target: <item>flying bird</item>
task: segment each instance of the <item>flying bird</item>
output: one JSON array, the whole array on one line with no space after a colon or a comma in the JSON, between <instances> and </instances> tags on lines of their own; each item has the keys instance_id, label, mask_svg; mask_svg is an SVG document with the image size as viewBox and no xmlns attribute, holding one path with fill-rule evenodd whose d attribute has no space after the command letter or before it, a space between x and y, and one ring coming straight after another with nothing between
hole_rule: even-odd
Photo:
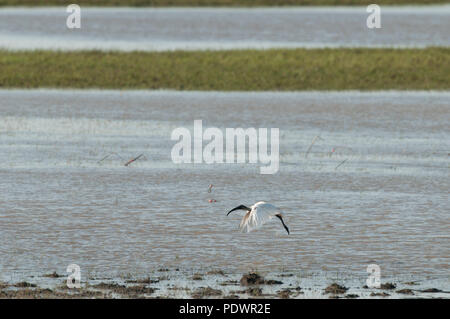
<instances>
[{"instance_id":1,"label":"flying bird","mask_svg":"<svg viewBox=\"0 0 450 319\"><path fill-rule=\"evenodd\" d=\"M242 219L240 225L240 230L243 232L249 232L255 229L260 227L264 224L269 221L274 217L278 218L289 235L289 228L285 224L283 220L281 211L276 207L271 204L267 203L263 201L260 201L251 206L250 208L244 205L237 206L227 213L227 217L231 212L238 210L245 210L246 213Z\"/></svg>"}]
</instances>

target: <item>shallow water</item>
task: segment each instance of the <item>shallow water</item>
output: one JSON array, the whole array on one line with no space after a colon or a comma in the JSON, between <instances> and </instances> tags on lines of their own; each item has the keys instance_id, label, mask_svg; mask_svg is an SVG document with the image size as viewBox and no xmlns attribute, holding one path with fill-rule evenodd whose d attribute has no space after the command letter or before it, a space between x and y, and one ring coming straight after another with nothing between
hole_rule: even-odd
<instances>
[{"instance_id":1,"label":"shallow water","mask_svg":"<svg viewBox=\"0 0 450 319\"><path fill-rule=\"evenodd\" d=\"M116 91L0 90L0 273L7 279L54 272L64 273L68 264L77 263L85 273L112 277L118 274L143 273L162 267L179 267L183 269L205 269L216 268L233 271L293 269L299 271L348 272L356 276L365 275L367 264L376 263L381 267L382 275L414 276L415 281L421 278L448 278L450 256L449 233L450 219L449 208L450 92L406 92L216 93L157 91ZM173 164L170 155L174 143L169 136L176 127L192 128L194 119L203 119L203 127L280 127L280 171L274 175L261 175L256 164ZM225 216L228 210L240 204L251 204L259 200L268 200L283 210L292 233L288 236L277 222L267 224L260 230L247 234L238 232L240 215ZM141 153L146 156L126 167L122 164ZM323 138L315 143L306 158L305 154L316 134ZM207 193L209 183L214 185L212 193Z\"/></svg>"},{"instance_id":2,"label":"shallow water","mask_svg":"<svg viewBox=\"0 0 450 319\"><path fill-rule=\"evenodd\" d=\"M407 47L450 46L450 5L442 6L413 7L382 7L381 12L382 29L367 29L366 20L369 15L364 7L284 8L88 8L82 8L81 29L71 30L66 27L67 14L64 7L56 8L0 8L0 48L13 49L55 49L68 50L91 49L130 51L134 50L157 51L182 49L186 50L254 48L288 48L305 47L309 48L326 47Z\"/></svg>"}]
</instances>

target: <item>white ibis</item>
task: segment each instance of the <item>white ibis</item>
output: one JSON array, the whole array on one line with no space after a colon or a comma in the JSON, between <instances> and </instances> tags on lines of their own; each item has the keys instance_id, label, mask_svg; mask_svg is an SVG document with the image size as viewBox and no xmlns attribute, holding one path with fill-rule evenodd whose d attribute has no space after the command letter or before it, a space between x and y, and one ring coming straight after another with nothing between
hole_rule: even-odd
<instances>
[{"instance_id":1,"label":"white ibis","mask_svg":"<svg viewBox=\"0 0 450 319\"><path fill-rule=\"evenodd\" d=\"M285 224L282 217L282 212L276 207L271 204L267 203L263 201L260 201L251 206L250 208L244 205L237 206L227 213L227 217L231 212L238 210L245 210L246 213L242 219L240 225L240 230L243 232L249 232L255 229L260 227L264 224L269 221L274 217L277 217L281 222L288 234L289 234L289 228Z\"/></svg>"}]
</instances>

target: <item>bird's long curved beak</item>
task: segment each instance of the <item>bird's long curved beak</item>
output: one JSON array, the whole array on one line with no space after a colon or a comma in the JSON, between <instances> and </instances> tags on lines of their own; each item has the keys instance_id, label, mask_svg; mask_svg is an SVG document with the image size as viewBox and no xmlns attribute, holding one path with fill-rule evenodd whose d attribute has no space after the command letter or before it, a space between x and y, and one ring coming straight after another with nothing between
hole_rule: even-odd
<instances>
[{"instance_id":1,"label":"bird's long curved beak","mask_svg":"<svg viewBox=\"0 0 450 319\"><path fill-rule=\"evenodd\" d=\"M250 211L252 210L244 205L239 205L241 206L238 206L234 208L227 213L227 217L231 212L238 210L243 210Z\"/></svg>"}]
</instances>

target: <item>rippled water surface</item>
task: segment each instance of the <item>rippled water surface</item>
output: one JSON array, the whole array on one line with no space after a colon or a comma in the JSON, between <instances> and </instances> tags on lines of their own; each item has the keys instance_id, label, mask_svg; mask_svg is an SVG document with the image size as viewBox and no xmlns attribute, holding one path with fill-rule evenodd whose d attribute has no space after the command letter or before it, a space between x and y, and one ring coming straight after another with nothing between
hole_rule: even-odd
<instances>
[{"instance_id":1,"label":"rippled water surface","mask_svg":"<svg viewBox=\"0 0 450 319\"><path fill-rule=\"evenodd\" d=\"M82 8L81 13L81 29L71 30L66 27L66 8L0 8L0 48L15 49L53 49L72 50L83 49L122 50L126 51L135 50L156 51L182 49L188 50L209 49L322 47L405 47L450 46L450 5L442 6L412 7L381 7L381 29L368 29L365 23L369 14L364 7L282 8Z\"/></svg>"},{"instance_id":2,"label":"rippled water surface","mask_svg":"<svg viewBox=\"0 0 450 319\"><path fill-rule=\"evenodd\" d=\"M0 90L0 267L2 274L64 272L69 263L78 263L85 272L106 274L139 272L166 266L192 269L214 267L230 270L267 269L293 269L307 271L347 271L363 275L369 263L379 263L384 274L412 275L419 277L448 278L450 249L449 240L450 213L449 208L450 96L449 92L309 93L214 93L155 91L104 91ZM170 153L175 142L170 139L172 130L178 127L192 128L194 119L203 119L203 127L280 127L280 171L274 175L261 175L257 164L187 164L179 166L171 162ZM287 235L279 224L274 222L255 232L243 234L238 231L240 215L226 216L228 210L240 204L251 204L259 200L268 200L284 211L292 235ZM146 156L126 167L122 164L141 153ZM317 134L323 139L317 139L306 157L307 150ZM214 185L212 193L207 193L209 183Z\"/></svg>"}]
</instances>

